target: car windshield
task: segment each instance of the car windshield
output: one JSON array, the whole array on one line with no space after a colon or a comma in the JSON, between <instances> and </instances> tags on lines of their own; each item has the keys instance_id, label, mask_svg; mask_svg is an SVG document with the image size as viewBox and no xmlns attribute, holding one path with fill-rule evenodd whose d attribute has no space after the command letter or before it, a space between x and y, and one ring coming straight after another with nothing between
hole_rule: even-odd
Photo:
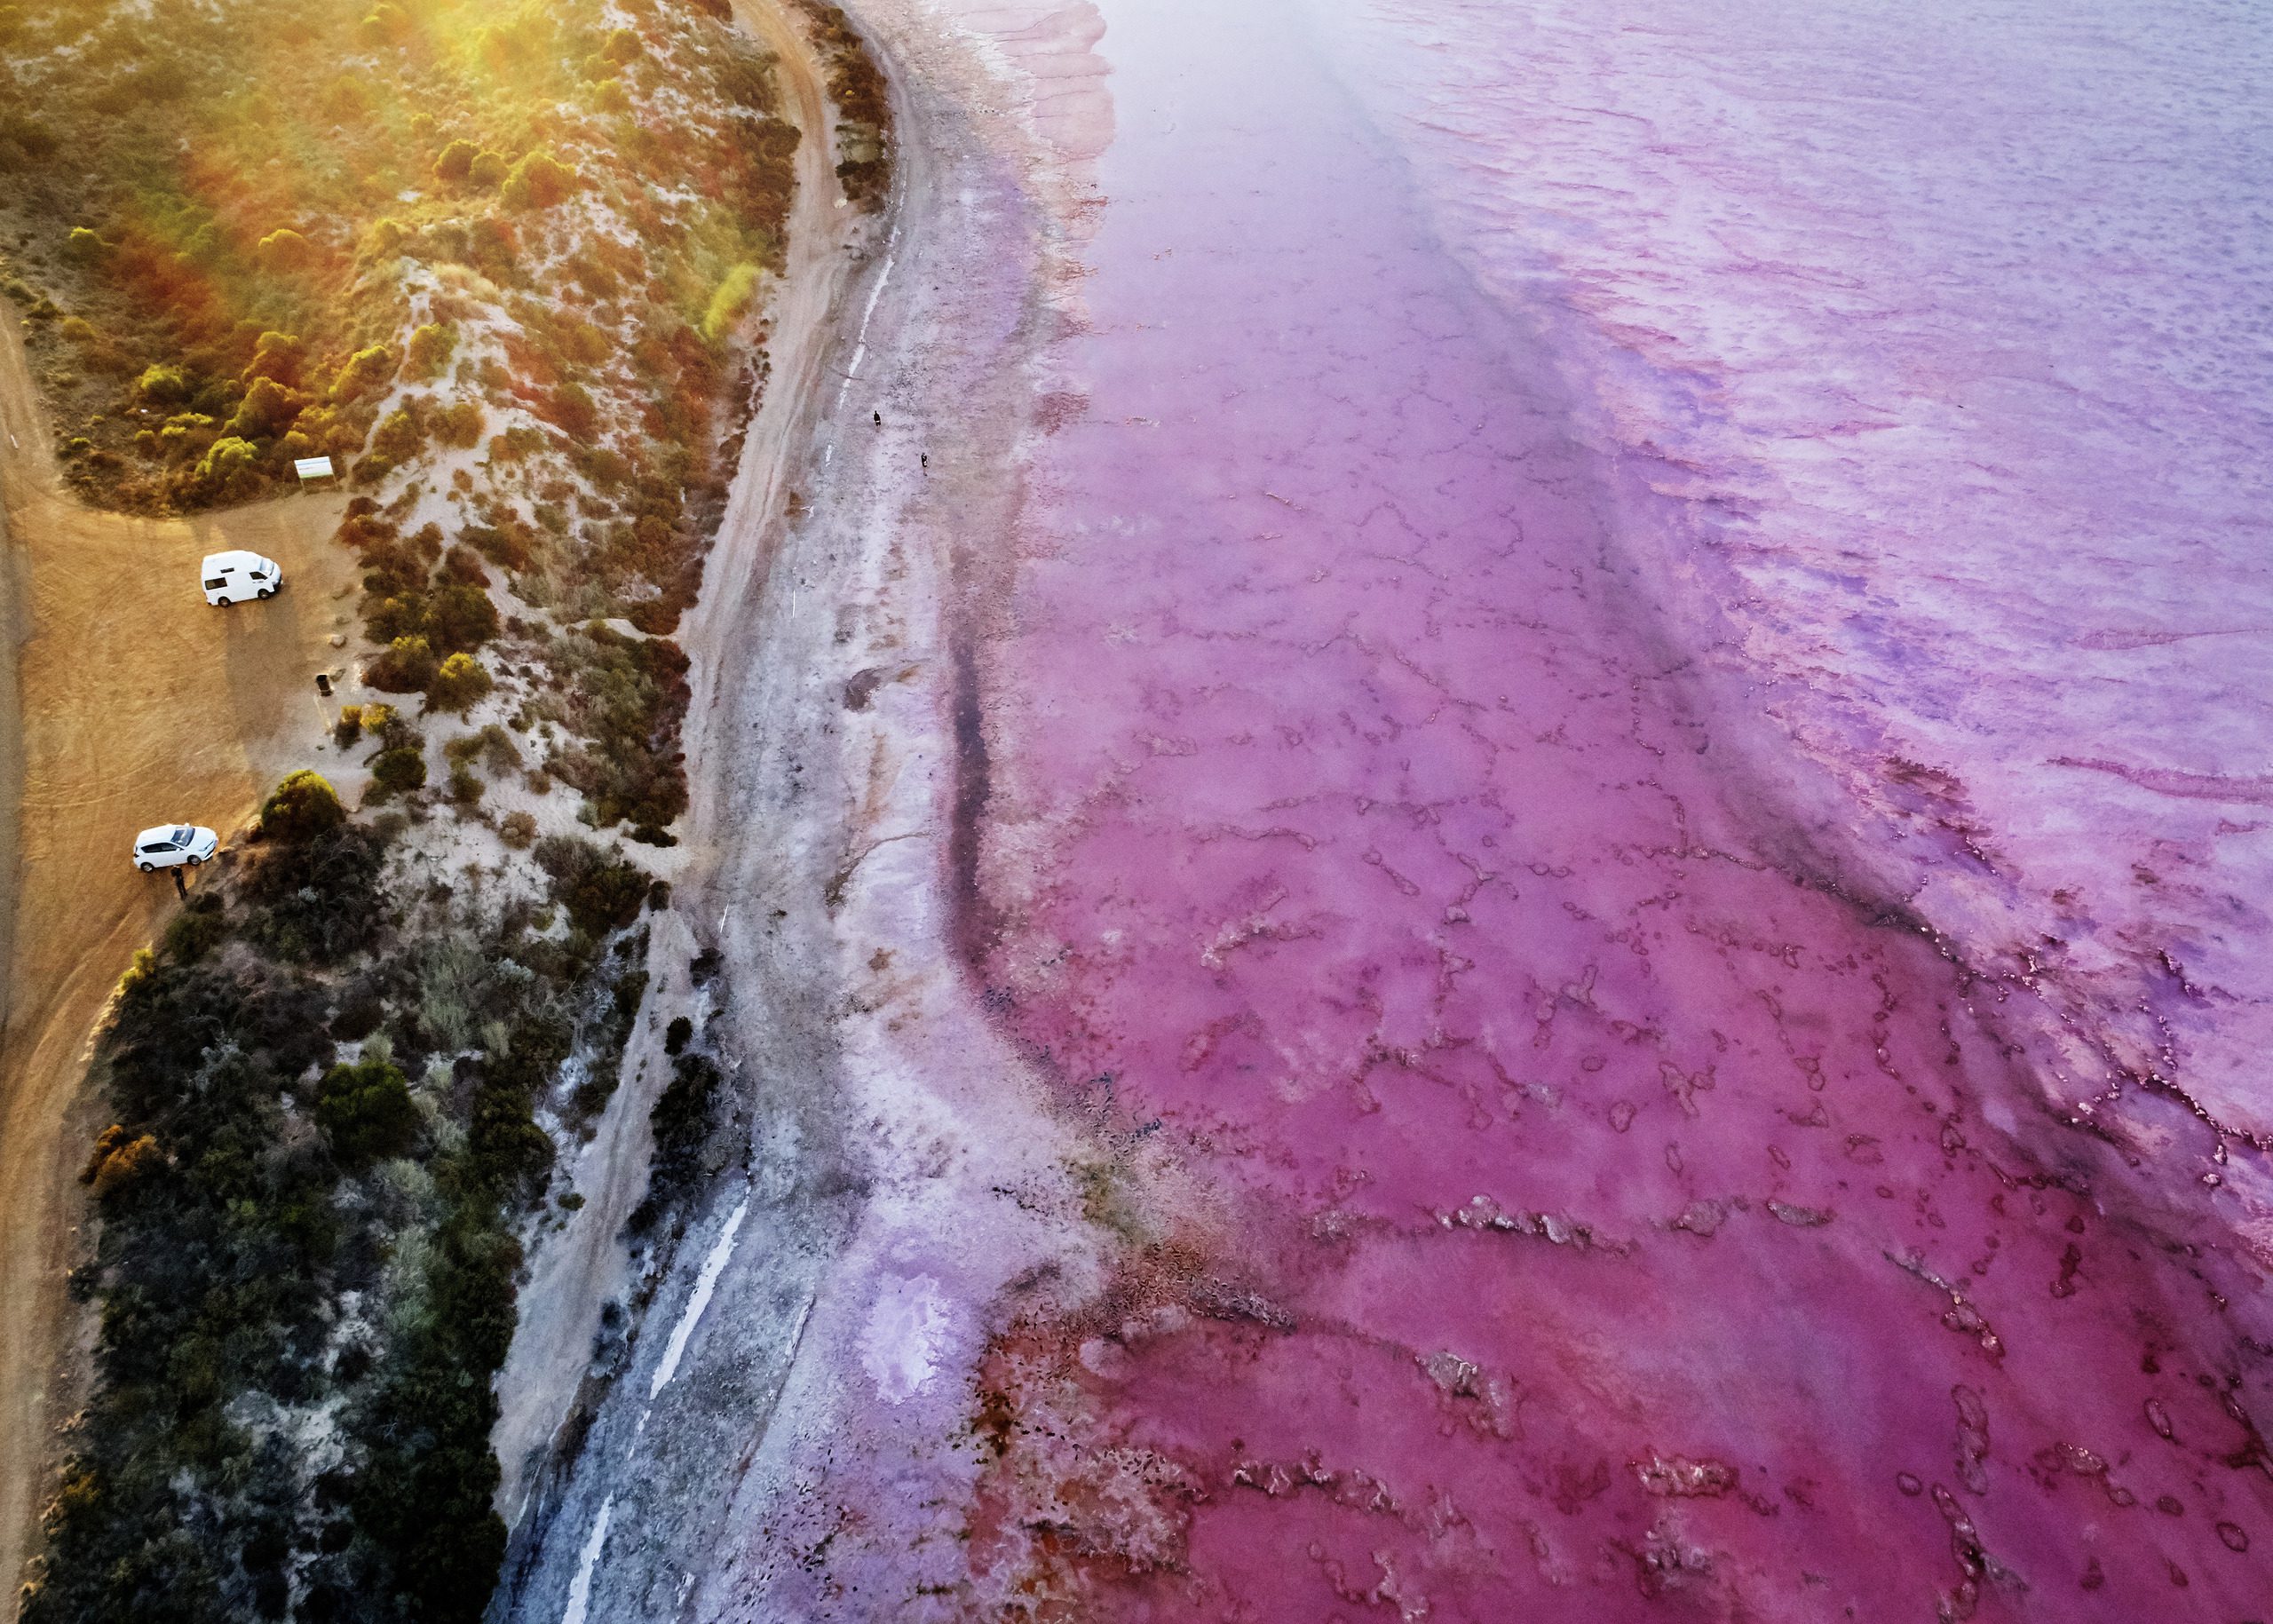
<instances>
[{"instance_id":1,"label":"car windshield","mask_svg":"<svg viewBox=\"0 0 2273 1624\"><path fill-rule=\"evenodd\" d=\"M186 825L173 828L170 837L172 844L178 846L186 846L191 843L193 833L192 829Z\"/></svg>"}]
</instances>

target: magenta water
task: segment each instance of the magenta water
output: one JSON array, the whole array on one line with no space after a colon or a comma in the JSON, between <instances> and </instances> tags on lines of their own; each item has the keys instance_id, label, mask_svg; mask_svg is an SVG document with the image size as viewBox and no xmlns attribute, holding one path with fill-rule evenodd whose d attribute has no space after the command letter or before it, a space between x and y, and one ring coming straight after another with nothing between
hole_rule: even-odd
<instances>
[{"instance_id":1,"label":"magenta water","mask_svg":"<svg viewBox=\"0 0 2273 1624\"><path fill-rule=\"evenodd\" d=\"M1129 1236L1127 1279L1082 1313L1009 1327L986 1368L996 1438L971 1564L1047 1617L1258 1620L2244 1620L2273 1612L2269 1230L2260 1155L2265 773L2266 461L2264 26L2236 8L1352 4L1106 3L1113 123L1077 330L1050 353L1066 394L1034 458L1017 584L983 664L990 776L980 884L1003 932L982 969L1009 1022L1125 1154L1094 1170L1097 1213Z\"/></svg>"}]
</instances>

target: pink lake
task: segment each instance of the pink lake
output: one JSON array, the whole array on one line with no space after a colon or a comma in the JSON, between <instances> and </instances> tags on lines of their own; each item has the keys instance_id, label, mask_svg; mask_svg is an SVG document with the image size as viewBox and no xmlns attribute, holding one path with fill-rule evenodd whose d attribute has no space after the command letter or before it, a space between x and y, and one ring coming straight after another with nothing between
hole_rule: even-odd
<instances>
[{"instance_id":1,"label":"pink lake","mask_svg":"<svg viewBox=\"0 0 2273 1624\"><path fill-rule=\"evenodd\" d=\"M1005 1453L982 1485L972 1562L1041 1616L1172 1620L2251 1620L2273 1616L2273 1194L2264 1170L2268 821L2268 27L2231 7L1749 5L1105 0L1100 55L1113 112L1077 329L1050 350L1063 423L1034 454L1004 632L981 655L989 778L978 851L980 977L1009 1028L1128 1153L1097 1203L1132 1240L1123 1286L1078 1312L1036 1308L1000 1336L983 1370Z\"/></svg>"}]
</instances>

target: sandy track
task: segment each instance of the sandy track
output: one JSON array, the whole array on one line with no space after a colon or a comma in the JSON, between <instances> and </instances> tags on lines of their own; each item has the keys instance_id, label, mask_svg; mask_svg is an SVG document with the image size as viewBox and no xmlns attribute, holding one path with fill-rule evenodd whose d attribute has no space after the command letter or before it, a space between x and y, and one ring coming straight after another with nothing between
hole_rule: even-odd
<instances>
[{"instance_id":1,"label":"sandy track","mask_svg":"<svg viewBox=\"0 0 2273 1624\"><path fill-rule=\"evenodd\" d=\"M822 360L852 262L845 249L860 223L845 207L834 170L832 115L817 67L787 17L764 0L737 0L736 22L779 59L786 115L801 131L788 265L768 303L770 376L745 443L730 505L707 568L703 596L682 638L695 660L687 748L698 788L684 837L688 870L677 887L682 905L655 924L649 963L653 1008L683 1007L696 924L715 915L720 871L747 836L744 817L702 786L720 780L709 767L737 745L719 733L719 686L740 677L740 661L756 656L738 636L749 621L771 558L770 532L780 519L793 455L806 444L817 401L829 379ZM622 1066L625 1077L590 1144L579 1152L574 1183L586 1205L535 1252L510 1358L497 1382L501 1415L492 1438L503 1470L498 1505L511 1524L531 1509L527 1493L585 1377L602 1304L628 1287L628 1260L619 1233L645 1192L652 1148L647 1115L669 1075L651 1020L637 1030Z\"/></svg>"},{"instance_id":2,"label":"sandy track","mask_svg":"<svg viewBox=\"0 0 2273 1624\"><path fill-rule=\"evenodd\" d=\"M0 693L0 1573L15 1575L30 1549L58 1414L51 1399L68 1392L62 1279L82 1201L73 1179L81 1145L63 1129L79 1099L87 1038L117 977L175 905L167 878L138 875L126 860L131 834L150 823L178 818L232 832L277 775L297 764L325 765L324 721L312 678L345 660L327 641L352 615L352 558L329 543L345 495L297 497L182 521L138 519L83 508L58 480L20 340L12 329L0 342L0 493L4 493L5 570L0 577L0 622L8 626L14 705ZM287 586L274 601L220 611L206 606L195 584L198 558L222 547L249 547L281 561Z\"/></svg>"}]
</instances>

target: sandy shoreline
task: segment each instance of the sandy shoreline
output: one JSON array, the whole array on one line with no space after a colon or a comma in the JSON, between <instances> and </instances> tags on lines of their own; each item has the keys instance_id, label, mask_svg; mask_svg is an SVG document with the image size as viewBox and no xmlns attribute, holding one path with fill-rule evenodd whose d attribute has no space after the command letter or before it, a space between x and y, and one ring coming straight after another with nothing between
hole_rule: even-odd
<instances>
[{"instance_id":1,"label":"sandy shoreline","mask_svg":"<svg viewBox=\"0 0 2273 1624\"><path fill-rule=\"evenodd\" d=\"M843 194L833 171L833 114L814 63L784 15L766 0L738 5L737 22L781 60L787 115L802 131L788 268L767 305L769 378L748 431L728 511L706 567L704 594L680 637L696 663L685 742L693 779L716 780L715 764L734 745L718 735L717 697L730 644L767 575L770 528L780 519L793 459L804 445L826 376L821 367L852 264L845 250L864 227L839 202ZM493 1438L503 1470L498 1508L517 1533L530 1511L542 1517L546 1455L585 1378L602 1303L625 1294L630 1281L621 1229L645 1191L652 1145L647 1114L669 1076L652 1020L636 1029L622 1066L625 1076L591 1142L579 1150L575 1182L586 1205L535 1250L511 1352L498 1379L501 1415ZM682 836L678 904L655 923L647 966L653 1007L689 1002L688 961L712 938L700 927L715 911L723 848L743 836L712 798L699 798Z\"/></svg>"}]
</instances>

